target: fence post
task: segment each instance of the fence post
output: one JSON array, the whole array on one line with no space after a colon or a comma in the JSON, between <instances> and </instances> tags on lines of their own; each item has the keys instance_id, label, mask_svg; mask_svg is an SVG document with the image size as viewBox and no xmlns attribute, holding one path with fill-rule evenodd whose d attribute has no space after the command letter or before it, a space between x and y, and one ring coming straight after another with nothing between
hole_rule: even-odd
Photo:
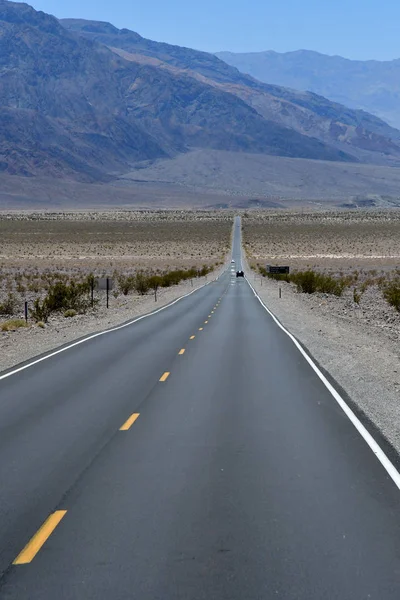
<instances>
[{"instance_id":1,"label":"fence post","mask_svg":"<svg viewBox=\"0 0 400 600\"><path fill-rule=\"evenodd\" d=\"M27 324L28 321L28 303L29 302L25 301L24 309L25 313L25 320Z\"/></svg>"},{"instance_id":2,"label":"fence post","mask_svg":"<svg viewBox=\"0 0 400 600\"><path fill-rule=\"evenodd\" d=\"M94 276L91 280L91 306L93 309L94 303Z\"/></svg>"},{"instance_id":3,"label":"fence post","mask_svg":"<svg viewBox=\"0 0 400 600\"><path fill-rule=\"evenodd\" d=\"M107 310L109 307L109 279L107 276L106 283L106 304Z\"/></svg>"}]
</instances>

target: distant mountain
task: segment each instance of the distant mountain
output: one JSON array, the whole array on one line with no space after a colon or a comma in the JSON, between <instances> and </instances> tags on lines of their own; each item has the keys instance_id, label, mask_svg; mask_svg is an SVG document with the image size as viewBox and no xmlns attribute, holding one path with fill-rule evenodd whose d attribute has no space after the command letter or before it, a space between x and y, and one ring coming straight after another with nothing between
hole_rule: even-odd
<instances>
[{"instance_id":1,"label":"distant mountain","mask_svg":"<svg viewBox=\"0 0 400 600\"><path fill-rule=\"evenodd\" d=\"M304 135L318 139L322 142L352 155L354 160L358 160L386 164L392 156L397 164L399 160L400 132L375 116L361 110L349 109L341 104L335 103L313 93L305 93L274 85L263 83L227 64L211 54L164 43L160 43L145 39L135 32L125 29L120 30L108 23L71 19L60 21L68 30L79 34L86 39L102 43L130 60L146 64L152 64L181 76L189 76L239 97L266 119Z\"/></svg>"},{"instance_id":2,"label":"distant mountain","mask_svg":"<svg viewBox=\"0 0 400 600\"><path fill-rule=\"evenodd\" d=\"M308 90L350 107L365 110L380 117L395 127L400 127L400 59L389 61L359 61L346 59L339 56L330 56L307 50L300 50L295 52L279 53L271 51L252 53L218 52L216 56L243 72L251 75L261 81L303 90Z\"/></svg>"},{"instance_id":3,"label":"distant mountain","mask_svg":"<svg viewBox=\"0 0 400 600\"><path fill-rule=\"evenodd\" d=\"M119 30L109 24L76 20L60 21L25 4L0 0L0 172L25 176L42 175L86 181L110 181L138 166L144 161L148 164L160 159L168 160L197 149L346 162L367 162L392 165L400 160L400 132L366 112L349 109L319 96L262 83L230 66L211 54L147 40L127 29Z\"/></svg>"},{"instance_id":4,"label":"distant mountain","mask_svg":"<svg viewBox=\"0 0 400 600\"><path fill-rule=\"evenodd\" d=\"M0 169L9 173L32 175L41 172L59 177L68 175L91 181L110 178L125 171L139 161L175 156L192 148L207 148L331 160L353 160L352 156L322 141L302 134L277 122L268 120L236 95L204 78L182 70L165 69L164 65L132 59L131 55L124 56L121 49L118 54L92 38L88 39L69 26L69 30L56 19L25 4L0 0ZM228 71L237 71L213 56L204 54L205 62L216 63ZM101 30L112 36L117 30L108 24L101 24ZM136 34L129 32L129 38L142 39ZM86 25L82 23L79 29L85 32ZM184 53L200 54L184 49Z\"/></svg>"}]
</instances>

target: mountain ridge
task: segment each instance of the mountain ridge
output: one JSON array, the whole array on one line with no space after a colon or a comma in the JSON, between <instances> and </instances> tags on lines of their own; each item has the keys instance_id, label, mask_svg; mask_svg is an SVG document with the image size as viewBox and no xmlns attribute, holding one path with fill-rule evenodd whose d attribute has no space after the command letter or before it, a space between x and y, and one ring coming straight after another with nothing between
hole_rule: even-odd
<instances>
[{"instance_id":1,"label":"mountain ridge","mask_svg":"<svg viewBox=\"0 0 400 600\"><path fill-rule=\"evenodd\" d=\"M388 125L380 119L361 110L353 110L313 93L301 92L273 84L260 81L223 62L217 57L204 52L149 40L127 29L120 30L106 23L79 19L60 20L66 28L85 37L101 43L112 49L120 49L136 57L145 56L158 60L164 64L206 77L209 83L236 95L258 111L264 118L333 146L343 152L351 153L355 160L375 162L377 158L377 152L387 156L394 155L397 165L399 157L400 132ZM379 161L384 164L385 160L380 156Z\"/></svg>"},{"instance_id":2,"label":"mountain ridge","mask_svg":"<svg viewBox=\"0 0 400 600\"><path fill-rule=\"evenodd\" d=\"M28 177L41 176L107 184L124 179L124 186L135 179L123 176L162 161L164 171L182 155L189 158L178 163L195 169L193 156L225 157L219 163L221 172L231 160L247 169L250 162L238 156L271 156L341 163L373 163L381 165L400 165L400 132L370 114L352 110L319 96L257 81L210 54L146 39L127 29L119 29L108 23L79 20L58 20L25 4L0 0L0 173ZM205 161L206 167L212 170L212 161Z\"/></svg>"},{"instance_id":3,"label":"mountain ridge","mask_svg":"<svg viewBox=\"0 0 400 600\"><path fill-rule=\"evenodd\" d=\"M25 4L0 0L0 163L3 171L29 176L45 171L56 177L73 176L87 180L106 180L126 171L138 161L169 157L199 147L334 160L355 160L350 155L323 142L266 119L239 97L190 77L171 73L152 65L142 65L119 56L103 44L67 30L58 20ZM116 29L112 25L101 24L101 29L113 33ZM130 39L141 37L129 31ZM221 63L213 56L209 61Z\"/></svg>"},{"instance_id":4,"label":"mountain ridge","mask_svg":"<svg viewBox=\"0 0 400 600\"><path fill-rule=\"evenodd\" d=\"M389 61L381 61L370 59L365 61L348 59L339 55L328 55L314 51L302 49L295 51L281 53L270 50L250 53L216 52L217 57L261 80L302 90L309 90L350 107L362 109L378 116L395 127L400 127L400 113L398 109L400 98L400 58Z\"/></svg>"}]
</instances>

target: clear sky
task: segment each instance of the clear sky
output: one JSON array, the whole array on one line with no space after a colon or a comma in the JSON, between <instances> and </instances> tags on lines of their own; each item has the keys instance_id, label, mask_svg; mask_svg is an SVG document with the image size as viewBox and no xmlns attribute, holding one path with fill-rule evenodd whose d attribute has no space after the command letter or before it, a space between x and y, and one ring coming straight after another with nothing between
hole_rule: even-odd
<instances>
[{"instance_id":1,"label":"clear sky","mask_svg":"<svg viewBox=\"0 0 400 600\"><path fill-rule=\"evenodd\" d=\"M35 9L46 11L58 17L73 17L108 21L120 28L125 27L133 30L148 38L208 51L228 50L238 52L273 50L280 52L302 49L309 49L328 54L338 54L347 58L389 60L400 57L400 0L172 0L30 0Z\"/></svg>"}]
</instances>

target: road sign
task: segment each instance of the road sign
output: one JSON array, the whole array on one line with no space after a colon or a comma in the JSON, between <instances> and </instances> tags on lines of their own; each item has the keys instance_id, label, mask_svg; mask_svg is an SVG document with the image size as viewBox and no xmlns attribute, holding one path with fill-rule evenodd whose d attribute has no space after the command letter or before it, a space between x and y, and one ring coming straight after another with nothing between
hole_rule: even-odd
<instances>
[{"instance_id":1,"label":"road sign","mask_svg":"<svg viewBox=\"0 0 400 600\"><path fill-rule=\"evenodd\" d=\"M277 266L267 265L266 268L267 272L273 274L288 274L290 270L289 266Z\"/></svg>"},{"instance_id":2,"label":"road sign","mask_svg":"<svg viewBox=\"0 0 400 600\"><path fill-rule=\"evenodd\" d=\"M96 281L96 288L94 288L98 291L103 290L113 290L114 288L114 281L112 278L108 278L104 277L106 278L98 278ZM108 280L108 289L107 286L107 278Z\"/></svg>"}]
</instances>

